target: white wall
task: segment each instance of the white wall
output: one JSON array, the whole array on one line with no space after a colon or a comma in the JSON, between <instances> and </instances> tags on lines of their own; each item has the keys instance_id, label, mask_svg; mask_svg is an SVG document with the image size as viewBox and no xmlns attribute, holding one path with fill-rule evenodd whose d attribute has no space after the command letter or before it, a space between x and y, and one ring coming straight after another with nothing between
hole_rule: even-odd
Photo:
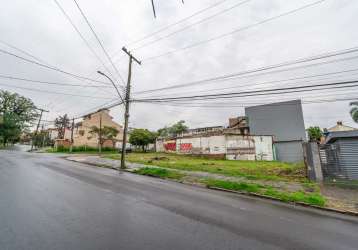
<instances>
[{"instance_id":1,"label":"white wall","mask_svg":"<svg viewBox=\"0 0 358 250\"><path fill-rule=\"evenodd\" d=\"M157 140L156 147L157 152L170 152L165 149L165 143L176 143L176 152L182 154L199 154L222 155L226 155L226 158L232 160L266 160L270 161L273 160L273 151L272 146L273 140L271 136L254 136L232 135L220 135L218 136L202 137L180 138L173 140L164 141L160 140Z\"/></svg>"},{"instance_id":2,"label":"white wall","mask_svg":"<svg viewBox=\"0 0 358 250\"><path fill-rule=\"evenodd\" d=\"M256 160L265 160L270 161L274 160L273 151L273 138L270 136L255 136L254 135Z\"/></svg>"}]
</instances>

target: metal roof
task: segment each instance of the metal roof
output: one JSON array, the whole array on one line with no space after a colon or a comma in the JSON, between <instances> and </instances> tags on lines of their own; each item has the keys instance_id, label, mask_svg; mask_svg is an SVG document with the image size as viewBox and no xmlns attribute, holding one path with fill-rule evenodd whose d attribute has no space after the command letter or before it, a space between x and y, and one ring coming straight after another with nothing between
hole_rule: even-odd
<instances>
[{"instance_id":1,"label":"metal roof","mask_svg":"<svg viewBox=\"0 0 358 250\"><path fill-rule=\"evenodd\" d=\"M344 138L357 138L358 140L358 130L353 130L351 131L345 131L329 132L327 138L326 136L325 144L333 142L337 140L337 139Z\"/></svg>"}]
</instances>

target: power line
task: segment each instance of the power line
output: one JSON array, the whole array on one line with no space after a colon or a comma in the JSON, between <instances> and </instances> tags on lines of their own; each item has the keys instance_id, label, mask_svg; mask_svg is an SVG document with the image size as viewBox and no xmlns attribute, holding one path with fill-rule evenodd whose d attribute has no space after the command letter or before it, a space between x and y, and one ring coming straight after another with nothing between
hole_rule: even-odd
<instances>
[{"instance_id":1,"label":"power line","mask_svg":"<svg viewBox=\"0 0 358 250\"><path fill-rule=\"evenodd\" d=\"M123 84L125 84L125 82L119 71L115 65L114 64L111 58L107 52L98 36L94 30L94 29L90 23L88 19L79 5L77 1L78 0L73 0L75 3L82 16L91 30L96 39L103 51L109 61L116 72L120 78Z\"/></svg>"},{"instance_id":2,"label":"power line","mask_svg":"<svg viewBox=\"0 0 358 250\"><path fill-rule=\"evenodd\" d=\"M290 78L278 80L269 81L258 83L252 83L244 85L240 85L229 87L222 88L208 89L196 91L196 93L210 92L213 91L222 90L235 89L245 87L252 87L262 85L278 83L290 81L312 78L330 75L334 75L338 74L347 73L358 71L358 68L356 69L341 71L332 72L320 74L297 77ZM331 78L324 78L322 79L314 80L299 82L293 82L293 84L302 83L308 82L326 80ZM176 94L189 94L194 92L192 91L187 91L189 92L185 92L175 93ZM152 98L155 97L164 97L162 96L156 95L158 96L148 96ZM357 73L353 74L356 75Z\"/></svg>"},{"instance_id":3,"label":"power line","mask_svg":"<svg viewBox=\"0 0 358 250\"><path fill-rule=\"evenodd\" d=\"M0 49L0 51L1 53L9 55L15 57L19 59L39 66L42 67L55 71L68 75L73 77L82 79L94 82L108 84L108 83L100 81L86 77L68 72L63 70L56 67L49 66L42 63L37 62L23 57L7 51Z\"/></svg>"},{"instance_id":4,"label":"power line","mask_svg":"<svg viewBox=\"0 0 358 250\"><path fill-rule=\"evenodd\" d=\"M271 103L263 102L250 102L234 105L223 106L217 105L187 105L168 103L162 103L148 102L151 104L156 105L167 106L185 108L234 108L251 106L256 105L268 105L273 106L292 105L290 104ZM327 99L320 100L306 101L302 101L302 104L311 104L328 103L333 102L350 101L354 101L358 100L358 96L356 97L343 98ZM148 104L147 101L146 104Z\"/></svg>"},{"instance_id":5,"label":"power line","mask_svg":"<svg viewBox=\"0 0 358 250\"><path fill-rule=\"evenodd\" d=\"M172 104L180 106L193 107L209 106L232 107L236 105L268 103L273 102L273 103L277 102L277 97L268 97L270 96L264 98L260 96L260 97L255 98L255 96L250 96L248 97L240 97L239 101L220 102L216 101L206 100L187 100L168 101L163 103L161 102L149 102L149 103L166 105L167 104ZM309 93L304 95L296 96L290 96L289 97L290 93L280 98L279 102L295 99L302 99L311 101L312 100L323 100L320 98L325 98L332 97L337 98L338 96L342 96L346 98L352 98L347 91L352 91L352 89L342 89L340 90L336 90L330 93ZM337 93L337 91L346 91L343 93ZM357 85L351 87L358 87ZM354 98L357 96L353 96Z\"/></svg>"},{"instance_id":6,"label":"power line","mask_svg":"<svg viewBox=\"0 0 358 250\"><path fill-rule=\"evenodd\" d=\"M145 43L144 44L134 48L134 50L138 50L143 48L160 41L164 39L168 38L176 34L186 30L194 26L202 23L229 11L242 5L248 2L253 1L251 0L246 0L235 4L236 5L234 5L222 10L221 11L209 16L195 22L184 27L180 29L170 33L162 37L156 39L152 41Z\"/></svg>"},{"instance_id":7,"label":"power line","mask_svg":"<svg viewBox=\"0 0 358 250\"><path fill-rule=\"evenodd\" d=\"M26 51L19 48L4 41L1 41L0 39L0 43L1 43L7 46L24 54L37 61L45 64L50 65L50 64L45 61L44 60L37 57L31 54Z\"/></svg>"},{"instance_id":8,"label":"power line","mask_svg":"<svg viewBox=\"0 0 358 250\"><path fill-rule=\"evenodd\" d=\"M62 13L66 18L69 22L76 32L80 37L83 41L87 47L97 59L103 66L108 73L114 78L111 72L107 67L103 61L98 55L89 43L85 38L77 27L74 23L71 18L64 9L61 5L57 0L54 0L54 1Z\"/></svg>"},{"instance_id":9,"label":"power line","mask_svg":"<svg viewBox=\"0 0 358 250\"><path fill-rule=\"evenodd\" d=\"M128 43L126 46L130 46L147 39L148 38L153 36L166 30L170 28L186 21L202 13L211 9L224 3L228 1L229 0L223 0L225 1L220 1L213 4L190 15L173 23L159 29L158 30L139 38L133 41ZM119 50L118 52L114 54L116 54L120 52Z\"/></svg>"},{"instance_id":10,"label":"power line","mask_svg":"<svg viewBox=\"0 0 358 250\"><path fill-rule=\"evenodd\" d=\"M167 52L154 56L143 59L143 61L147 61L156 59L165 56L167 56L174 53L192 48L223 38L240 32L272 21L288 15L290 15L300 11L319 4L326 1L327 0L320 0L315 2L314 2L286 12L280 14L263 20L253 24L236 29L230 32L221 34L212 38L204 40L176 49Z\"/></svg>"},{"instance_id":11,"label":"power line","mask_svg":"<svg viewBox=\"0 0 358 250\"><path fill-rule=\"evenodd\" d=\"M354 80L355 81L349 81L329 83L325 84L309 85L290 87L286 88L264 89L259 90L247 91L228 93L222 93L203 95L182 96L178 97L162 98L155 98L139 99L133 100L138 102L141 101L161 101L180 100L209 99L241 97L245 96L266 95L277 94L292 93L290 92L276 92L278 91L282 91L301 90L308 91L304 89L311 88L307 90L313 91L316 90L321 90L324 88L316 89L311 89L313 88L324 87L328 86L333 88L334 86L341 85L345 85L350 84L357 83L358 81ZM350 86L342 86L345 87L352 87Z\"/></svg>"},{"instance_id":12,"label":"power line","mask_svg":"<svg viewBox=\"0 0 358 250\"><path fill-rule=\"evenodd\" d=\"M252 74L264 71L272 70L272 69L284 67L307 62L319 60L342 55L358 52L358 47L352 47L352 48L336 51L329 52L307 57L280 63L248 70L229 74L222 75L218 76L190 82L172 85L167 87L146 90L134 93L137 94L148 93L172 89L187 87L191 87L194 85L206 84L204 83L215 81L235 78L239 76L248 75L252 76ZM339 59L327 62L321 62L315 65L327 64L328 63L337 62L350 59L354 59L358 58L358 57L354 57L348 58ZM310 65L303 65L293 69L305 67L310 67ZM288 68L290 69L285 69L281 71L275 71L275 73L284 71L288 70L292 70L292 68Z\"/></svg>"},{"instance_id":13,"label":"power line","mask_svg":"<svg viewBox=\"0 0 358 250\"><path fill-rule=\"evenodd\" d=\"M16 86L0 83L1 86L4 86L12 88L22 89L36 92L40 92L53 94L62 95L72 96L88 98L105 99L111 99L113 98L103 97L93 96L81 95L66 93L61 92L49 91L41 89L37 89L24 87Z\"/></svg>"},{"instance_id":14,"label":"power line","mask_svg":"<svg viewBox=\"0 0 358 250\"><path fill-rule=\"evenodd\" d=\"M42 63L48 66L54 67L55 69L55 66L54 66L42 59L36 56L35 56L28 52L15 46L3 41L0 41L3 44L19 52L24 54L38 62ZM93 85L93 83L91 82L87 82L82 79L78 78L75 78L87 84ZM54 98L56 99L50 101L48 105L50 105L53 103L58 102L58 98ZM108 92L103 88L96 87L98 90ZM85 88L89 85L87 85L83 87Z\"/></svg>"},{"instance_id":15,"label":"power line","mask_svg":"<svg viewBox=\"0 0 358 250\"><path fill-rule=\"evenodd\" d=\"M65 86L74 87L85 87L104 88L110 88L112 87L107 84L99 85L92 85L74 84L58 82L54 82L37 80L32 79L22 78L12 76L4 75L0 75L0 78L12 80L24 81L34 83L46 84L51 85Z\"/></svg>"}]
</instances>

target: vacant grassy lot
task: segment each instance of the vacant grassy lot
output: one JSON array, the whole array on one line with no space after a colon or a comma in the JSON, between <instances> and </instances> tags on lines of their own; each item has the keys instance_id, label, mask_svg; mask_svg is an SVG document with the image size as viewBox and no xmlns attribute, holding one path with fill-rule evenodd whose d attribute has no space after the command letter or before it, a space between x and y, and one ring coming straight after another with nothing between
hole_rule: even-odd
<instances>
[{"instance_id":1,"label":"vacant grassy lot","mask_svg":"<svg viewBox=\"0 0 358 250\"><path fill-rule=\"evenodd\" d=\"M244 177L250 180L254 180L258 179L265 180L302 181L305 181L303 164L293 164L280 162L258 161L241 161L219 160L182 155L159 153L131 153L127 155L127 161L149 165L153 165L166 168L190 171L200 171L212 173L229 176L239 176ZM103 157L114 159L120 159L120 154L115 154L113 155L107 155Z\"/></svg>"}]
</instances>

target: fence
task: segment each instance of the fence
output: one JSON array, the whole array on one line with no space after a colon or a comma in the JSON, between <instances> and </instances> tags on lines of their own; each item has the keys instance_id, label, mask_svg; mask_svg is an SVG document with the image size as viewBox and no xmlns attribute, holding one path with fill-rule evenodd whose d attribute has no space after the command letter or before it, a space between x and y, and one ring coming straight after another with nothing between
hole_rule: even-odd
<instances>
[{"instance_id":1,"label":"fence","mask_svg":"<svg viewBox=\"0 0 358 250\"><path fill-rule=\"evenodd\" d=\"M352 175L354 172L354 163L348 161L344 158L345 154L342 152L339 144L324 144L319 146L319 154L321 162L322 171L324 182L328 184L336 184L344 186L358 187L358 181Z\"/></svg>"}]
</instances>

